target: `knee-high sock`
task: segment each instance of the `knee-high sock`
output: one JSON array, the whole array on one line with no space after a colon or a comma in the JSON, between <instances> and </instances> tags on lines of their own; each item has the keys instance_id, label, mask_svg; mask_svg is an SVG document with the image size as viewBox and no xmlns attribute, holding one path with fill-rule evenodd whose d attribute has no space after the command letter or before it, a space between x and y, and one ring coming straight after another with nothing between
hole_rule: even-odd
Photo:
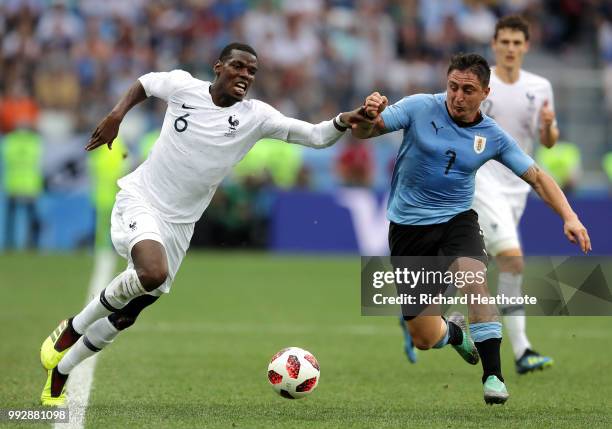
<instances>
[{"instance_id":1,"label":"knee-high sock","mask_svg":"<svg viewBox=\"0 0 612 429\"><path fill-rule=\"evenodd\" d=\"M132 299L138 296L145 294L146 290L142 286L134 269L127 269L114 278L108 286L102 291L100 295L91 300L82 311L73 318L72 325L75 331L82 335L92 323L124 307Z\"/></svg>"},{"instance_id":2,"label":"knee-high sock","mask_svg":"<svg viewBox=\"0 0 612 429\"><path fill-rule=\"evenodd\" d=\"M470 332L473 340L480 355L483 368L482 382L484 383L490 375L495 375L502 381L504 381L501 370L500 348L501 344L502 332L501 323L497 322L470 323Z\"/></svg>"},{"instance_id":3,"label":"knee-high sock","mask_svg":"<svg viewBox=\"0 0 612 429\"><path fill-rule=\"evenodd\" d=\"M113 341L120 331L113 326L107 317L95 321L87 330L85 334L79 339L58 364L58 371L62 374L68 374L81 362L97 353Z\"/></svg>"},{"instance_id":4,"label":"knee-high sock","mask_svg":"<svg viewBox=\"0 0 612 429\"><path fill-rule=\"evenodd\" d=\"M500 306L504 324L506 327L507 333L511 343L514 355L517 360L523 355L526 350L532 347L527 337L526 330L526 324L525 309L523 305L517 306ZM522 295L522 285L523 275L504 272L499 273L498 294L503 294L509 297L518 297Z\"/></svg>"}]
</instances>

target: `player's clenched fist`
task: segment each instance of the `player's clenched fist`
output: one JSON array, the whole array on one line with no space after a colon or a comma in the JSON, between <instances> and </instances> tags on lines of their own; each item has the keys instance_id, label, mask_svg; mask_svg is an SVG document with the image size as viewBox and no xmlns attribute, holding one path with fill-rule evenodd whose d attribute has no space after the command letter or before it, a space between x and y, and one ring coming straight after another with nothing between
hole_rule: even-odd
<instances>
[{"instance_id":1,"label":"player's clenched fist","mask_svg":"<svg viewBox=\"0 0 612 429\"><path fill-rule=\"evenodd\" d=\"M555 114L553 110L549 107L549 103L547 99L543 104L540 113L540 122L542 126L542 127L546 128L550 127L553 123L555 119Z\"/></svg>"},{"instance_id":2,"label":"player's clenched fist","mask_svg":"<svg viewBox=\"0 0 612 429\"><path fill-rule=\"evenodd\" d=\"M370 118L375 118L386 108L388 104L388 100L386 96L384 96L377 92L374 92L366 98L364 105L365 114Z\"/></svg>"}]
</instances>

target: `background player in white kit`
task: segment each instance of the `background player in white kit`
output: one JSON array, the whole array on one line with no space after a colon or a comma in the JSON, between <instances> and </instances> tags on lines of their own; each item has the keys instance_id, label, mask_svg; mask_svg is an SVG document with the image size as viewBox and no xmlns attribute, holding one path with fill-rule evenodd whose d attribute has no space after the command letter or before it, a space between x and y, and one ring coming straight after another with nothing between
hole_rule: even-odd
<instances>
[{"instance_id":1,"label":"background player in white kit","mask_svg":"<svg viewBox=\"0 0 612 429\"><path fill-rule=\"evenodd\" d=\"M552 87L547 79L521 69L524 56L529 48L529 26L521 16L508 16L499 20L496 26L492 46L497 65L492 68L489 96L482 105L483 111L492 118L517 141L524 151L531 155L537 142L549 148L555 144L559 135L555 119ZM510 296L522 296L523 255L517 229L526 204L530 186L497 161L490 161L478 170L476 177L476 188L473 206L479 216L479 223L483 231L487 251L496 258L499 269L498 292ZM521 374L552 365L552 359L538 354L533 349L527 337L525 310L523 306L509 307L500 306L504 323L514 351L517 372Z\"/></svg>"},{"instance_id":2,"label":"background player in white kit","mask_svg":"<svg viewBox=\"0 0 612 429\"><path fill-rule=\"evenodd\" d=\"M254 80L257 69L257 55L249 45L233 43L224 48L214 66L216 78L212 83L195 79L186 71L177 70L167 73L149 73L139 78L94 132L86 149L91 150L103 145L111 146L124 116L134 106L152 95L164 99L168 104L160 136L147 160L132 173L119 180L120 190L117 194L112 216L111 236L116 250L129 261L127 269L121 273L77 315L62 322L41 346L41 363L49 373L41 397L42 405L61 405L65 403L64 387L70 372L76 365L111 343L120 331L132 325L141 311L168 291L188 248L195 222L200 218L222 180L258 140L268 137L316 148L326 147L336 142L347 128L367 119L358 110L341 114L332 120L322 122L316 125L286 117L267 104L257 100L243 100Z\"/></svg>"}]
</instances>

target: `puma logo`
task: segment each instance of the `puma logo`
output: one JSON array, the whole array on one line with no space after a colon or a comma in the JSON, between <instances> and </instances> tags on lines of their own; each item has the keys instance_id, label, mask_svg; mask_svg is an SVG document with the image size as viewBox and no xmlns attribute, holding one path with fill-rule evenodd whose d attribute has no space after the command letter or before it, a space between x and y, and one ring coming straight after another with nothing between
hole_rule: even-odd
<instances>
[{"instance_id":1,"label":"puma logo","mask_svg":"<svg viewBox=\"0 0 612 429\"><path fill-rule=\"evenodd\" d=\"M436 133L436 135L438 135L438 131L444 128L443 126L439 127L437 127L434 121L431 121L431 125L432 125Z\"/></svg>"}]
</instances>

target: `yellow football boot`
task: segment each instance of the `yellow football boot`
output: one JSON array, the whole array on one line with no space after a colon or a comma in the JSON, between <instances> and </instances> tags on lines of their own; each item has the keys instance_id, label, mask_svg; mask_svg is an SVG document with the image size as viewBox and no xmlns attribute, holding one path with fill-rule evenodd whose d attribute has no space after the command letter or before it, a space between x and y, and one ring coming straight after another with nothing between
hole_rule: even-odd
<instances>
[{"instance_id":1,"label":"yellow football boot","mask_svg":"<svg viewBox=\"0 0 612 429\"><path fill-rule=\"evenodd\" d=\"M48 375L46 382L41 395L41 404L44 406L66 406L66 398L65 385L68 377L61 374L55 369L51 369L47 371Z\"/></svg>"},{"instance_id":2,"label":"yellow football boot","mask_svg":"<svg viewBox=\"0 0 612 429\"><path fill-rule=\"evenodd\" d=\"M63 320L59 325L44 341L41 347L40 354L41 365L47 370L50 370L56 367L60 361L70 348L69 347L60 352L55 349L55 345L65 330L69 327L68 320Z\"/></svg>"}]
</instances>

